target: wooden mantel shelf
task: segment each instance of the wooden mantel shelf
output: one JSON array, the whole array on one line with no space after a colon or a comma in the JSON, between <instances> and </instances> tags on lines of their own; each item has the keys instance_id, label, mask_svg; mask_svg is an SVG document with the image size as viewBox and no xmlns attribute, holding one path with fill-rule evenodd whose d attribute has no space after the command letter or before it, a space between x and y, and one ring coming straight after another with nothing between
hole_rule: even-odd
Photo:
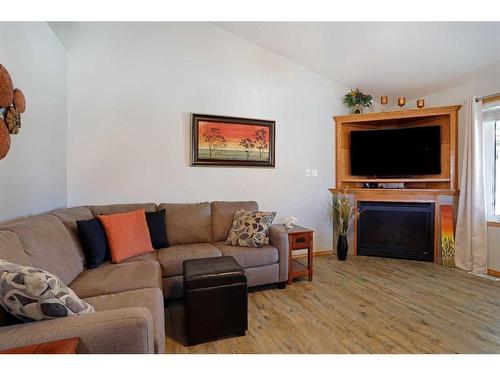
<instances>
[{"instance_id":1,"label":"wooden mantel shelf","mask_svg":"<svg viewBox=\"0 0 500 375\"><path fill-rule=\"evenodd\" d=\"M347 178L343 179L343 182L348 183L350 182L357 183L371 182L394 183L415 182L416 178L360 178L355 177L351 178ZM417 182L449 182L451 178L419 178Z\"/></svg>"},{"instance_id":2,"label":"wooden mantel shelf","mask_svg":"<svg viewBox=\"0 0 500 375\"><path fill-rule=\"evenodd\" d=\"M347 192L347 194L363 194L384 195L396 197L396 196L409 195L421 196L424 195L431 195L435 196L444 195L454 196L459 194L459 190L441 189L379 189L357 188L340 189L338 188L330 188L330 193L340 193Z\"/></svg>"},{"instance_id":3,"label":"wooden mantel shelf","mask_svg":"<svg viewBox=\"0 0 500 375\"><path fill-rule=\"evenodd\" d=\"M328 190L333 194L346 192L350 195L353 195L356 201L373 201L396 202L436 202L438 198L437 197L442 195L453 196L458 196L459 192L458 190L441 189L366 189L362 188L348 189L340 189L332 188Z\"/></svg>"},{"instance_id":4,"label":"wooden mantel shelf","mask_svg":"<svg viewBox=\"0 0 500 375\"><path fill-rule=\"evenodd\" d=\"M352 114L335 116L334 119L338 122L351 122L349 123L372 121L387 120L398 119L413 118L431 116L436 116L449 114L451 112L458 112L462 105L454 105L452 106L447 106L430 108L414 109L407 109L383 112L371 112L359 114Z\"/></svg>"}]
</instances>

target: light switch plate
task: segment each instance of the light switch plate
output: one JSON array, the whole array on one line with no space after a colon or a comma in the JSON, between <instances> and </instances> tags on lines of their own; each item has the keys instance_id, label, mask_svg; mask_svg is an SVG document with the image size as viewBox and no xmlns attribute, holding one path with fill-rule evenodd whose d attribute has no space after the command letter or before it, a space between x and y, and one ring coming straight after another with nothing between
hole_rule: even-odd
<instances>
[{"instance_id":1,"label":"light switch plate","mask_svg":"<svg viewBox=\"0 0 500 375\"><path fill-rule=\"evenodd\" d=\"M312 176L311 175L311 170L310 169L306 169L306 177Z\"/></svg>"},{"instance_id":2,"label":"light switch plate","mask_svg":"<svg viewBox=\"0 0 500 375\"><path fill-rule=\"evenodd\" d=\"M317 177L318 175L318 171L316 169L312 169L311 172L311 174L313 177Z\"/></svg>"}]
</instances>

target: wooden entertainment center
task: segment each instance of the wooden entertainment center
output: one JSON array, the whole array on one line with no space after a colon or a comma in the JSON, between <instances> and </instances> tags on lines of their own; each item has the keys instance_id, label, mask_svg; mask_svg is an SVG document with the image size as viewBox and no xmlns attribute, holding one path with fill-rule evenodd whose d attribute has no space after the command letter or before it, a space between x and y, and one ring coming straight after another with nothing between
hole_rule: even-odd
<instances>
[{"instance_id":1,"label":"wooden entertainment center","mask_svg":"<svg viewBox=\"0 0 500 375\"><path fill-rule=\"evenodd\" d=\"M336 162L336 186L330 189L331 193L343 192L347 189L348 193L352 195L355 203L363 201L396 202L431 202L435 204L434 246L434 263L439 261L438 247L438 236L439 196L458 196L458 167L457 163L458 141L458 112L461 105L450 106L433 108L400 110L396 111L338 116L334 117L335 126ZM375 178L368 176L354 176L350 174L350 132L354 130L375 130L417 127L439 125L441 141L441 173L437 175L422 175L405 178ZM404 183L405 188L396 189L382 188L366 188L362 186L366 183ZM357 251L357 225L354 224L354 255Z\"/></svg>"}]
</instances>

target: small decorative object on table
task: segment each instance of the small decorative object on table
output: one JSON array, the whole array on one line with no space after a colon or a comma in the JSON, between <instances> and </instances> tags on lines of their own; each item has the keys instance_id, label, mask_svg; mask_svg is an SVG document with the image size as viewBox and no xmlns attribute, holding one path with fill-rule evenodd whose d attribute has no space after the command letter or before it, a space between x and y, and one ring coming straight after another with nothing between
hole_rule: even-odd
<instances>
[{"instance_id":1,"label":"small decorative object on table","mask_svg":"<svg viewBox=\"0 0 500 375\"><path fill-rule=\"evenodd\" d=\"M417 108L423 108L425 106L425 102L424 99L417 99Z\"/></svg>"},{"instance_id":2,"label":"small decorative object on table","mask_svg":"<svg viewBox=\"0 0 500 375\"><path fill-rule=\"evenodd\" d=\"M387 105L388 103L388 96L381 96L381 101L380 99L381 105Z\"/></svg>"},{"instance_id":3,"label":"small decorative object on table","mask_svg":"<svg viewBox=\"0 0 500 375\"><path fill-rule=\"evenodd\" d=\"M405 106L406 102L406 98L404 97L399 97L398 100L398 106L402 107Z\"/></svg>"},{"instance_id":4,"label":"small decorative object on table","mask_svg":"<svg viewBox=\"0 0 500 375\"><path fill-rule=\"evenodd\" d=\"M298 222L298 220L297 218L293 216L288 216L290 217L285 217L283 224L284 224L287 229L288 230L292 230L294 225Z\"/></svg>"},{"instance_id":5,"label":"small decorative object on table","mask_svg":"<svg viewBox=\"0 0 500 375\"><path fill-rule=\"evenodd\" d=\"M342 193L337 193L333 195L330 210L330 214L331 218L337 226L338 230L337 253L339 260L346 260L348 250L347 233L352 223L358 219L361 212L355 207L350 204L348 193L347 195L347 190Z\"/></svg>"},{"instance_id":6,"label":"small decorative object on table","mask_svg":"<svg viewBox=\"0 0 500 375\"><path fill-rule=\"evenodd\" d=\"M453 209L451 205L443 205L440 207L441 235L441 262L442 266L446 267L455 268L455 245L454 240L453 219L452 215Z\"/></svg>"},{"instance_id":7,"label":"small decorative object on table","mask_svg":"<svg viewBox=\"0 0 500 375\"><path fill-rule=\"evenodd\" d=\"M362 93L357 87L355 90L351 90L349 93L344 96L344 102L349 108L353 114L358 114L362 113L364 108L372 105L371 101L372 97L371 95Z\"/></svg>"}]
</instances>

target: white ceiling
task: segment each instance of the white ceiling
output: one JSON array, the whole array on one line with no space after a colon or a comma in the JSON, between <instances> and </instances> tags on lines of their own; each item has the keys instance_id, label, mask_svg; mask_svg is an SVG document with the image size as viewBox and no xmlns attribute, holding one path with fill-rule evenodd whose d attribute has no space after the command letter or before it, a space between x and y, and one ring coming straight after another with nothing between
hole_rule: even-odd
<instances>
[{"instance_id":1,"label":"white ceiling","mask_svg":"<svg viewBox=\"0 0 500 375\"><path fill-rule=\"evenodd\" d=\"M446 22L410 22L404 23L374 22L217 22L217 26L238 35L343 85L350 88L358 87L364 91L376 95L404 96L411 98L421 96L442 90L469 79L475 75L484 73L500 68L500 23Z\"/></svg>"},{"instance_id":2,"label":"white ceiling","mask_svg":"<svg viewBox=\"0 0 500 375\"><path fill-rule=\"evenodd\" d=\"M349 88L359 88L373 96L388 95L392 97L403 96L413 98L440 91L468 80L476 75L500 69L500 22L391 22L216 22L216 26L238 35ZM49 23L64 44L69 47L77 24L73 22Z\"/></svg>"}]
</instances>

